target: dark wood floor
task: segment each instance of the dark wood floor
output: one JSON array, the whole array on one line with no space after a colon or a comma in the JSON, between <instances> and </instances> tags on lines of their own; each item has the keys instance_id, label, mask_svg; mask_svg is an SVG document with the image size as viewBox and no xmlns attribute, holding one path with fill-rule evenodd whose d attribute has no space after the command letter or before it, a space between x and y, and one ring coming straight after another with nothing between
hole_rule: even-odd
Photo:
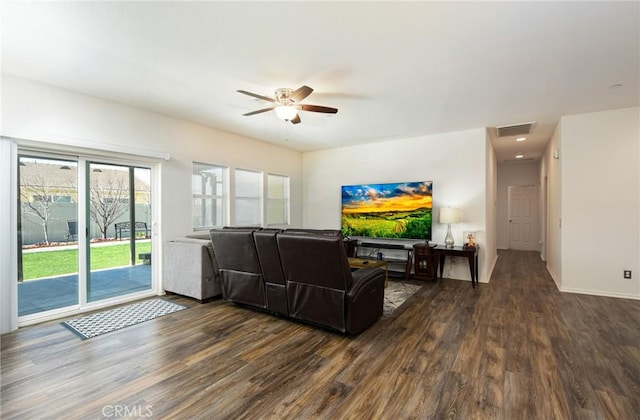
<instances>
[{"instance_id":1,"label":"dark wood floor","mask_svg":"<svg viewBox=\"0 0 640 420\"><path fill-rule=\"evenodd\" d=\"M382 319L358 337L346 337L217 301L201 305L173 295L170 299L190 305L190 309L82 342L56 322L27 327L1 337L1 418L90 418L121 417L229 419L246 418L307 419L371 418L468 419L640 419L640 301L559 293L536 253L501 251L491 282L472 289L469 282L446 280L427 284L389 318Z\"/></svg>"}]
</instances>

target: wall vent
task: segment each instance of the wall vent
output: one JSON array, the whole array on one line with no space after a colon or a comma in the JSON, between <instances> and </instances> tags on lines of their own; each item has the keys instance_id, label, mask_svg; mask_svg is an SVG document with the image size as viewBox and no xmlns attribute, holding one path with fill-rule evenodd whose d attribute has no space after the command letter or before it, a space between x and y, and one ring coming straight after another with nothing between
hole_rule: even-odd
<instances>
[{"instance_id":1,"label":"wall vent","mask_svg":"<svg viewBox=\"0 0 640 420\"><path fill-rule=\"evenodd\" d=\"M506 159L502 161L505 163L511 163L522 162L533 161L536 159L532 158L521 158L519 159Z\"/></svg>"},{"instance_id":2,"label":"wall vent","mask_svg":"<svg viewBox=\"0 0 640 420\"><path fill-rule=\"evenodd\" d=\"M535 124L535 120L534 122L523 123L519 124L496 127L497 133L497 138L523 135L527 135L531 133Z\"/></svg>"}]
</instances>

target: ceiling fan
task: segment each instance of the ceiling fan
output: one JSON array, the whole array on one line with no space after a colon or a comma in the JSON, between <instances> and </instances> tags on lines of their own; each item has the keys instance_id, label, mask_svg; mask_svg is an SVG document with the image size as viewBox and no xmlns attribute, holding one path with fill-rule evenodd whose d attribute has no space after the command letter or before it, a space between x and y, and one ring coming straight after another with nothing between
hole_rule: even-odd
<instances>
[{"instance_id":1,"label":"ceiling fan","mask_svg":"<svg viewBox=\"0 0 640 420\"><path fill-rule=\"evenodd\" d=\"M269 97L242 90L237 90L237 92L272 103L272 106L243 114L244 116L248 116L274 110L279 118L297 125L301 121L298 110L334 114L338 112L338 109L330 107L315 105L300 104L300 102L312 93L313 89L307 86L303 86L295 90L287 88L282 88L276 89L274 98Z\"/></svg>"}]
</instances>

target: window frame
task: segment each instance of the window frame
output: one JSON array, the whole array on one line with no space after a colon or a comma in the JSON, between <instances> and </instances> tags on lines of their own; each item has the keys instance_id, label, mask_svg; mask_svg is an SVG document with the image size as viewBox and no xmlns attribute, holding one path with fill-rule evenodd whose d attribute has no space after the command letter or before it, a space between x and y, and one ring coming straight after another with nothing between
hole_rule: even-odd
<instances>
[{"instance_id":1,"label":"window frame","mask_svg":"<svg viewBox=\"0 0 640 420\"><path fill-rule=\"evenodd\" d=\"M264 173L263 171L240 168L234 168L234 172L233 221L235 225L250 226L254 226L259 227L263 226L264 220ZM259 183L256 189L258 196L246 195L238 195L238 173L240 172L256 174ZM258 220L253 222L238 221L238 204L243 202L248 203L257 203L256 213L258 216Z\"/></svg>"},{"instance_id":2,"label":"window frame","mask_svg":"<svg viewBox=\"0 0 640 420\"><path fill-rule=\"evenodd\" d=\"M191 174L192 184L192 227L193 231L200 231L223 227L227 223L228 217L229 193L228 195L229 167L222 165L193 161ZM212 169L221 171L222 180L215 184L221 183L221 194L214 193L208 194L202 188L197 192L195 184L196 180L195 176L199 176L202 184L202 172L205 170L212 170ZM219 206L221 207L220 224L206 224L206 213L207 200L211 206L214 202L216 205L209 209L211 214L218 214ZM202 224L196 225L195 221L196 205L196 200L201 200L201 208L199 217ZM200 173L196 175L196 166L206 169L200 169ZM213 188L216 193L219 188Z\"/></svg>"},{"instance_id":3,"label":"window frame","mask_svg":"<svg viewBox=\"0 0 640 420\"><path fill-rule=\"evenodd\" d=\"M288 227L290 224L290 176L272 173L266 173L266 191L265 195L266 197L265 216L266 226L271 227ZM270 212L269 214L270 204L274 202L282 202L283 216L282 222L274 223L269 223L270 219ZM270 184L270 177L276 177L283 180L283 198L275 198L270 196L271 191Z\"/></svg>"}]
</instances>

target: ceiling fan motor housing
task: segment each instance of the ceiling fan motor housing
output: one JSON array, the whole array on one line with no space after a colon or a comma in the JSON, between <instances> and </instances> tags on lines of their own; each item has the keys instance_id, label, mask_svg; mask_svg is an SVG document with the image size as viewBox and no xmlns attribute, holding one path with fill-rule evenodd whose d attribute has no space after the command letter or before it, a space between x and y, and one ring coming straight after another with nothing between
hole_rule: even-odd
<instances>
[{"instance_id":1,"label":"ceiling fan motor housing","mask_svg":"<svg viewBox=\"0 0 640 420\"><path fill-rule=\"evenodd\" d=\"M284 105L290 105L294 103L294 101L291 97L294 91L293 89L287 88L280 88L275 90L275 98L277 103Z\"/></svg>"}]
</instances>

